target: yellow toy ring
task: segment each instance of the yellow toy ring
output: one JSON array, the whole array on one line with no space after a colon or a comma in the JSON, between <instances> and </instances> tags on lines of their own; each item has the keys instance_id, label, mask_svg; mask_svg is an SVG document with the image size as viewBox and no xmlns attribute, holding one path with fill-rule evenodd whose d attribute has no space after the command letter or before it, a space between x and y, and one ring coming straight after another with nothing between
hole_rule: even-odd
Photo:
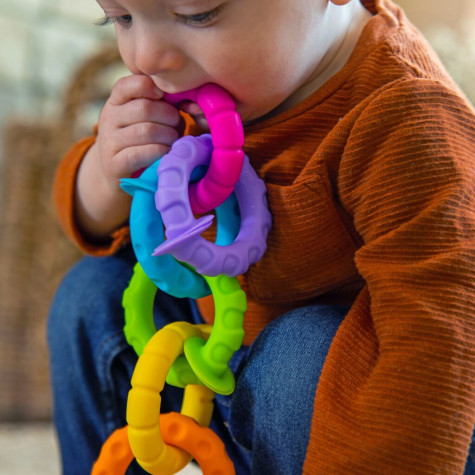
<instances>
[{"instance_id":1,"label":"yellow toy ring","mask_svg":"<svg viewBox=\"0 0 475 475\"><path fill-rule=\"evenodd\" d=\"M202 467L203 473L218 473L213 469L217 466L225 468L224 474L232 474L234 469L225 451L222 443L210 429L206 429L210 422L212 414L214 393L210 390L202 386L191 385L186 387L182 407L182 413L160 414L160 422L163 439L166 444L170 444L185 450L195 458ZM128 425L114 431L104 443L99 456L92 469L91 475L123 475L134 458L128 437ZM178 461L177 466L181 465L185 460L189 461L192 456L186 456Z\"/></svg>"},{"instance_id":2,"label":"yellow toy ring","mask_svg":"<svg viewBox=\"0 0 475 475\"><path fill-rule=\"evenodd\" d=\"M176 473L188 463L190 457L187 453L177 448L165 444L160 431L160 413L161 399L160 394L163 389L168 371L178 356L183 353L184 342L191 337L205 338L203 332L197 327L186 322L175 322L166 326L156 333L147 344L137 363L131 380L132 388L129 392L127 404L128 439L133 453L139 464L150 473L163 475ZM205 391L208 396L208 405L201 397L193 396L194 400L199 402L198 411L193 404L186 406L185 401L182 411L204 425L208 425L211 418L212 408L212 403L209 399L210 394L214 395L211 391L203 387L195 391Z\"/></svg>"}]
</instances>

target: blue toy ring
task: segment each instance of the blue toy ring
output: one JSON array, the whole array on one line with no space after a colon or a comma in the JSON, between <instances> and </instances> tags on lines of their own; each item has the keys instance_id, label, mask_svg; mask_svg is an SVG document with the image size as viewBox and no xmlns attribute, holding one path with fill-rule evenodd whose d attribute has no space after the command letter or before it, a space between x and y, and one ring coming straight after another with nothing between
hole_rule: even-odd
<instances>
[{"instance_id":1,"label":"blue toy ring","mask_svg":"<svg viewBox=\"0 0 475 475\"><path fill-rule=\"evenodd\" d=\"M160 160L150 166L137 178L129 178L120 180L122 188L133 197L130 214L130 227L131 239L135 254L145 273L162 291L179 298L187 297L196 299L209 295L211 292L205 280L187 267L180 264L170 255L158 256L151 256L157 243L165 240L161 215L157 210L155 206L154 194L157 186L157 170ZM233 240L237 233L240 221L237 211L236 199L233 193L215 212L219 215L216 242L225 245Z\"/></svg>"}]
</instances>

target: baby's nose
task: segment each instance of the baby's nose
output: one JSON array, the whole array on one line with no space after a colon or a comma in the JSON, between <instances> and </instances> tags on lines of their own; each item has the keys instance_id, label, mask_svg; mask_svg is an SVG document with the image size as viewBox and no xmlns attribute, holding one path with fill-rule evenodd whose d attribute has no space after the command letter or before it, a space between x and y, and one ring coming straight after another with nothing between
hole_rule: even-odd
<instances>
[{"instance_id":1,"label":"baby's nose","mask_svg":"<svg viewBox=\"0 0 475 475\"><path fill-rule=\"evenodd\" d=\"M135 65L144 75L152 76L169 71L178 71L184 67L186 60L184 53L169 39L163 38L162 35L154 35L154 37L145 37L136 44L135 55Z\"/></svg>"}]
</instances>

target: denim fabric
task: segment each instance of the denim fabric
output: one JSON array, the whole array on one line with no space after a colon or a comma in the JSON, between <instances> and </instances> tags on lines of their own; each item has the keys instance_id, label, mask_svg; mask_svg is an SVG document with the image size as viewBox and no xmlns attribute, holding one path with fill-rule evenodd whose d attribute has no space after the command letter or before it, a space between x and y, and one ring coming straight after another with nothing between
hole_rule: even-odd
<instances>
[{"instance_id":1,"label":"denim fabric","mask_svg":"<svg viewBox=\"0 0 475 475\"><path fill-rule=\"evenodd\" d=\"M231 398L230 429L238 443L247 449L251 457L252 474L301 474L308 443L316 387L331 341L346 313L347 308L331 306L313 306L299 309L283 315L275 320L264 329L250 349L238 377L236 389Z\"/></svg>"},{"instance_id":2,"label":"denim fabric","mask_svg":"<svg viewBox=\"0 0 475 475\"><path fill-rule=\"evenodd\" d=\"M130 247L113 256L101 258L85 257L67 274L57 291L51 307L48 329L55 421L65 475L83 475L89 473L105 439L117 428L126 425L126 399L137 358L134 351L127 343L123 334L124 316L121 304L122 294L131 277L135 257ZM216 396L211 426L223 441L239 475L250 474L292 475L301 473L307 447L313 408L313 401L319 376L333 337L347 310L343 307L325 306L311 306L284 314L266 327L250 348L242 347L229 362L237 380L235 392L230 396ZM202 324L195 302L188 299L177 299L158 291L154 308L154 317L157 328L178 320ZM166 385L162 395L162 412L180 411L182 390ZM146 473L134 462L126 473L141 474ZM467 466L466 475L473 475L473 455Z\"/></svg>"},{"instance_id":3,"label":"denim fabric","mask_svg":"<svg viewBox=\"0 0 475 475\"><path fill-rule=\"evenodd\" d=\"M471 444L464 473L464 475L475 475L475 426L474 428Z\"/></svg>"},{"instance_id":4,"label":"denim fabric","mask_svg":"<svg viewBox=\"0 0 475 475\"><path fill-rule=\"evenodd\" d=\"M83 258L64 278L52 303L48 325L48 338L50 349L50 360L54 407L54 418L60 445L64 473L82 475L89 473L103 442L115 429L126 424L126 400L131 378L137 359L134 350L128 345L123 334L124 314L121 304L122 294L132 275L134 255L128 248L111 258ZM155 317L158 325L163 326L175 318L182 319L198 317L198 312L192 310L190 301L175 299L159 292L156 299ZM183 391L168 386L163 395L162 406L165 412L179 409Z\"/></svg>"}]
</instances>

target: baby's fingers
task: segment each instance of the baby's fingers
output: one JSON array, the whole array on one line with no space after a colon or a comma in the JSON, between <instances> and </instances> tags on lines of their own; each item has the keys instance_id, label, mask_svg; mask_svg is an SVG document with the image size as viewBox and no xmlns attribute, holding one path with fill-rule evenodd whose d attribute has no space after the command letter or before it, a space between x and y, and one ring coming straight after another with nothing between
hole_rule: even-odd
<instances>
[{"instance_id":1,"label":"baby's fingers","mask_svg":"<svg viewBox=\"0 0 475 475\"><path fill-rule=\"evenodd\" d=\"M115 146L116 150L122 150L131 147L152 144L160 144L169 147L179 138L179 134L175 128L151 122L143 122L130 125L121 129L120 128L120 133L115 134Z\"/></svg>"},{"instance_id":2,"label":"baby's fingers","mask_svg":"<svg viewBox=\"0 0 475 475\"><path fill-rule=\"evenodd\" d=\"M152 79L147 76L141 75L131 75L119 79L113 88L109 100L110 104L115 105L122 105L134 99L146 98L156 100L162 99L164 93L156 87Z\"/></svg>"},{"instance_id":3,"label":"baby's fingers","mask_svg":"<svg viewBox=\"0 0 475 475\"><path fill-rule=\"evenodd\" d=\"M160 100L153 100L141 98L132 100L119 108L115 108L108 113L115 115L115 121L118 127L126 127L135 124L149 122L153 122L157 124L163 124L172 127L178 127L181 121L181 117L177 108L170 104Z\"/></svg>"},{"instance_id":4,"label":"baby's fingers","mask_svg":"<svg viewBox=\"0 0 475 475\"><path fill-rule=\"evenodd\" d=\"M150 144L138 145L121 150L114 158L115 167L118 172L120 177L130 177L135 172L149 166L169 151L170 147L164 144Z\"/></svg>"}]
</instances>

